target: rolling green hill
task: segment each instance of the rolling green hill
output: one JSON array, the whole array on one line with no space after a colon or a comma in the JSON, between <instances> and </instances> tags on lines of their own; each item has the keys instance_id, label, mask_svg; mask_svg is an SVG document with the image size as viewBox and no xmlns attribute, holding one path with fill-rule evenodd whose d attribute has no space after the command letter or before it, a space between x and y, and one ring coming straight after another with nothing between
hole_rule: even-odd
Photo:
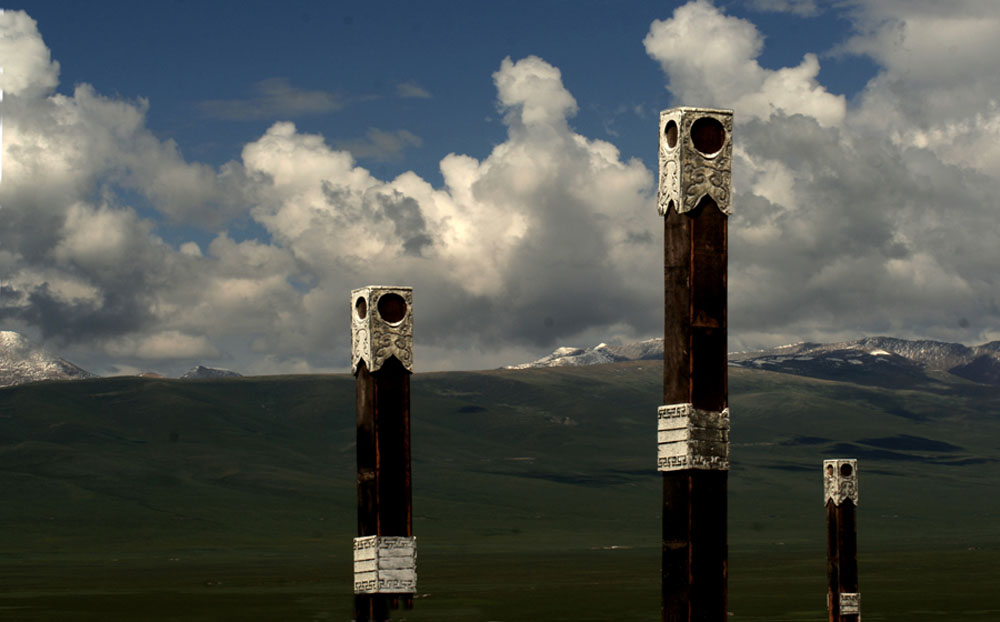
<instances>
[{"instance_id":1,"label":"rolling green hill","mask_svg":"<svg viewBox=\"0 0 1000 622\"><path fill-rule=\"evenodd\" d=\"M0 389L0 611L18 611L17 619L136 619L134 608L160 613L144 619L349 619L350 540L355 530L354 378L335 375L192 380L117 378L38 383ZM624 600L647 620L656 617L660 489L655 466L655 417L661 394L661 364L641 361L584 367L416 374L412 381L414 518L420 549L420 586L432 595L401 616L413 620L610 620L621 611L608 604ZM746 619L823 620L825 568L821 461L831 457L858 457L861 480L860 523L862 593L866 595L866 620L891 619L897 602L950 612L918 586L945 572L967 572L960 611L989 611L982 569L1000 562L1000 499L1000 387L979 385L942 373L904 391L731 367L732 453L729 512L731 563L731 610Z\"/></svg>"}]
</instances>

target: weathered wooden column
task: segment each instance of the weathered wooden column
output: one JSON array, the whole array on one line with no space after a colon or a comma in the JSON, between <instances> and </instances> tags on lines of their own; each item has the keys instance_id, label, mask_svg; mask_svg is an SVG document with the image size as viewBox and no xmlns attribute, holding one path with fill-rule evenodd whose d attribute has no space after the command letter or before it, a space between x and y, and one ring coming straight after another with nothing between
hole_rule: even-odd
<instances>
[{"instance_id":1,"label":"weathered wooden column","mask_svg":"<svg viewBox=\"0 0 1000 622\"><path fill-rule=\"evenodd\" d=\"M860 600L857 555L857 534L856 511L858 500L858 476L856 459L824 460L824 495L826 507L828 548L827 547L828 602L829 622L860 622Z\"/></svg>"},{"instance_id":2,"label":"weathered wooden column","mask_svg":"<svg viewBox=\"0 0 1000 622\"><path fill-rule=\"evenodd\" d=\"M658 469L663 475L662 558L662 621L667 622L723 622L727 616L727 483L729 464L729 421L727 375L727 228L731 197L732 110L682 107L661 111L659 129L659 179L658 208L665 225L664 405L658 412Z\"/></svg>"},{"instance_id":3,"label":"weathered wooden column","mask_svg":"<svg viewBox=\"0 0 1000 622\"><path fill-rule=\"evenodd\" d=\"M410 450L410 376L412 372L413 344L412 287L369 286L351 291L352 335L352 369L356 378L357 452L358 480L358 536L354 541L354 573L355 619L359 622L381 622L390 619L389 609L412 608L416 582L416 541L412 532Z\"/></svg>"}]
</instances>

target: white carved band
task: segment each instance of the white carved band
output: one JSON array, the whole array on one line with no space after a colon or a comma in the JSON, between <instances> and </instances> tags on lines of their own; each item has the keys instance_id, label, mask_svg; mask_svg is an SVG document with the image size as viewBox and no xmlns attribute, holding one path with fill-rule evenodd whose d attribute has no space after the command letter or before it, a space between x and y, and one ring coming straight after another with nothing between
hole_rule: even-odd
<instances>
[{"instance_id":1,"label":"white carved band","mask_svg":"<svg viewBox=\"0 0 1000 622\"><path fill-rule=\"evenodd\" d=\"M839 597L839 613L842 615L860 615L860 593L841 593Z\"/></svg>"},{"instance_id":2,"label":"white carved band","mask_svg":"<svg viewBox=\"0 0 1000 622\"><path fill-rule=\"evenodd\" d=\"M354 539L354 594L375 593L414 593L416 589L416 537L380 536L368 536Z\"/></svg>"},{"instance_id":3,"label":"white carved band","mask_svg":"<svg viewBox=\"0 0 1000 622\"><path fill-rule=\"evenodd\" d=\"M709 470L728 470L730 457L729 441L730 423L730 415L728 407L719 413L695 408L689 403L658 407L658 453L657 462L659 471L674 471L690 469Z\"/></svg>"},{"instance_id":4,"label":"white carved band","mask_svg":"<svg viewBox=\"0 0 1000 622\"><path fill-rule=\"evenodd\" d=\"M359 362L363 360L370 372L378 371L389 357L396 357L408 371L413 372L413 335L412 288L399 286L369 286L351 291L352 373L356 373ZM383 313L401 313L401 318L393 315L384 318ZM391 300L397 304L382 305Z\"/></svg>"},{"instance_id":5,"label":"white carved band","mask_svg":"<svg viewBox=\"0 0 1000 622\"><path fill-rule=\"evenodd\" d=\"M824 504L832 503L839 506L846 500L850 500L857 507L859 499L859 492L857 464L857 459L833 459L824 461L823 465L824 475Z\"/></svg>"},{"instance_id":6,"label":"white carved band","mask_svg":"<svg viewBox=\"0 0 1000 622\"><path fill-rule=\"evenodd\" d=\"M658 211L663 217L671 207L679 213L691 211L707 196L714 200L719 209L728 216L732 213L731 200L733 110L679 107L661 111L659 129L659 168ZM721 144L708 140L710 152L698 148L706 148L706 142L699 140L692 131L696 124L706 124L721 130ZM716 131L715 140L720 139ZM696 132L700 137L704 132Z\"/></svg>"}]
</instances>

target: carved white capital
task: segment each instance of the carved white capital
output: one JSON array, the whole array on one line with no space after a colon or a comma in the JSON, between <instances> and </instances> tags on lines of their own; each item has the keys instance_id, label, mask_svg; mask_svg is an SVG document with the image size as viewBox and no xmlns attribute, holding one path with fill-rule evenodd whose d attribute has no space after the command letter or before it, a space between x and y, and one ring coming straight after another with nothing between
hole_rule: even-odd
<instances>
[{"instance_id":1,"label":"carved white capital","mask_svg":"<svg viewBox=\"0 0 1000 622\"><path fill-rule=\"evenodd\" d=\"M711 197L723 213L731 215L732 144L733 110L679 107L661 111L659 126L659 170L658 211L663 217L671 207L681 214L693 210L705 196Z\"/></svg>"},{"instance_id":2,"label":"carved white capital","mask_svg":"<svg viewBox=\"0 0 1000 622\"><path fill-rule=\"evenodd\" d=\"M720 412L716 412L693 408L692 404L686 403L658 407L658 471L676 471L689 469L712 470L728 470L730 455L729 444L730 416L728 408Z\"/></svg>"},{"instance_id":3,"label":"carved white capital","mask_svg":"<svg viewBox=\"0 0 1000 622\"><path fill-rule=\"evenodd\" d=\"M839 613L842 615L860 615L860 593L841 593L839 597Z\"/></svg>"},{"instance_id":4,"label":"carved white capital","mask_svg":"<svg viewBox=\"0 0 1000 622\"><path fill-rule=\"evenodd\" d=\"M824 473L824 505L832 501L836 505L841 505L844 500L851 500L856 507L858 503L858 476L856 459L833 459L824 461L823 465Z\"/></svg>"},{"instance_id":5,"label":"carved white capital","mask_svg":"<svg viewBox=\"0 0 1000 622\"><path fill-rule=\"evenodd\" d=\"M364 360L370 373L379 370L388 358L395 356L408 371L413 372L413 335L412 288L399 286L369 286L351 291L352 372L356 374L359 361Z\"/></svg>"},{"instance_id":6,"label":"carved white capital","mask_svg":"<svg viewBox=\"0 0 1000 622\"><path fill-rule=\"evenodd\" d=\"M414 593L416 589L416 537L378 536L354 538L354 593Z\"/></svg>"}]
</instances>

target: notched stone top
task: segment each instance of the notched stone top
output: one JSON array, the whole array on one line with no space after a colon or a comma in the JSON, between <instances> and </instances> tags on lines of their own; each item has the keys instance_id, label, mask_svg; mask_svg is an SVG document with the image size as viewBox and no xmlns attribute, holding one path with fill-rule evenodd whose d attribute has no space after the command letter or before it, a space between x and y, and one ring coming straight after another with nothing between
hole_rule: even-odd
<instances>
[{"instance_id":1,"label":"notched stone top","mask_svg":"<svg viewBox=\"0 0 1000 622\"><path fill-rule=\"evenodd\" d=\"M363 360L370 373L379 370L390 357L396 357L408 371L413 372L413 336L412 287L371 285L351 291L352 372L356 374L359 362Z\"/></svg>"},{"instance_id":2,"label":"notched stone top","mask_svg":"<svg viewBox=\"0 0 1000 622\"><path fill-rule=\"evenodd\" d=\"M713 204L727 215L731 215L732 141L733 111L724 109L684 107L661 110L659 126L659 169L658 212L664 217L671 208L682 214L695 209L704 203Z\"/></svg>"}]
</instances>

